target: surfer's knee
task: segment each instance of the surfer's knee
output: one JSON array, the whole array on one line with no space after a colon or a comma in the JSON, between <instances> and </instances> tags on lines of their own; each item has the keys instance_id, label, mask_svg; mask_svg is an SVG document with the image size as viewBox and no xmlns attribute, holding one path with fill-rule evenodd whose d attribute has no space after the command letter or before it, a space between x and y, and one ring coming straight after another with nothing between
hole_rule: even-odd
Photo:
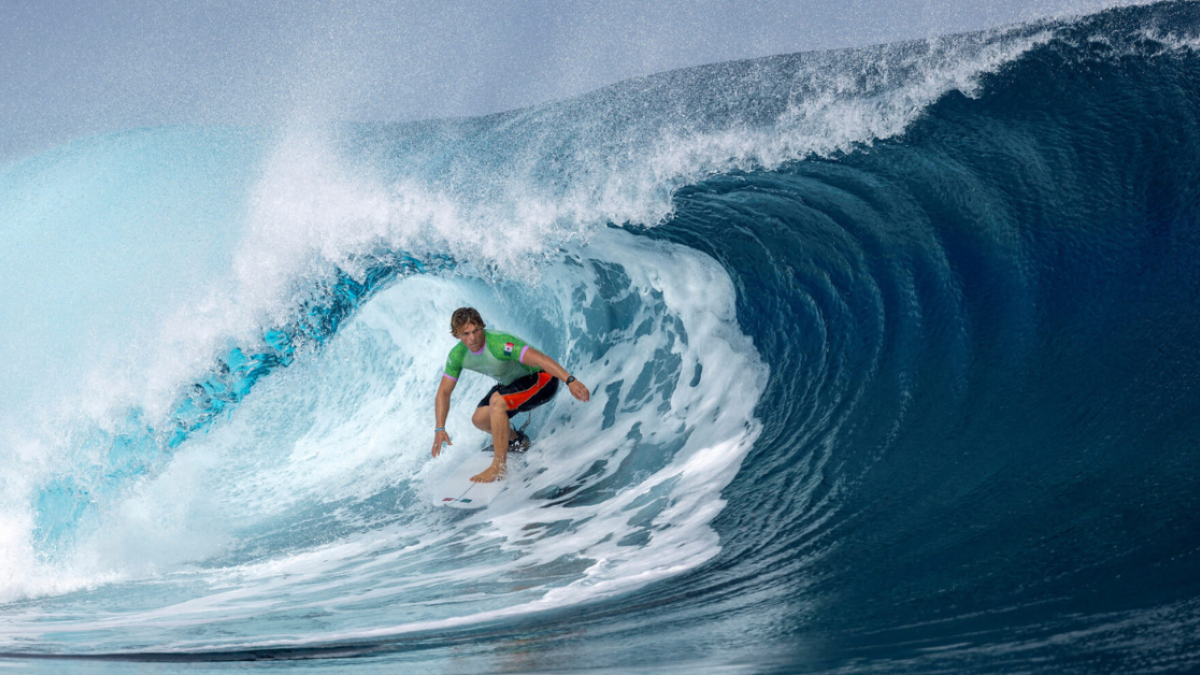
<instances>
[{"instance_id":1,"label":"surfer's knee","mask_svg":"<svg viewBox=\"0 0 1200 675\"><path fill-rule=\"evenodd\" d=\"M478 428L485 430L490 429L490 408L481 406L477 408L472 417L473 424Z\"/></svg>"},{"instance_id":2,"label":"surfer's knee","mask_svg":"<svg viewBox=\"0 0 1200 675\"><path fill-rule=\"evenodd\" d=\"M489 400L489 404L492 409L498 409L506 411L509 409L507 402L502 395L497 392L492 394L491 398Z\"/></svg>"}]
</instances>

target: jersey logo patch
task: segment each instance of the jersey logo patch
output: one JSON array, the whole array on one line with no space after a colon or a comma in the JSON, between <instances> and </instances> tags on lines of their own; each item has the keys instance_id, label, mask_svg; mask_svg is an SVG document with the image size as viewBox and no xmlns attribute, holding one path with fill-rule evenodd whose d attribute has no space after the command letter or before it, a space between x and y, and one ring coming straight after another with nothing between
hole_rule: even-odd
<instances>
[{"instance_id":1,"label":"jersey logo patch","mask_svg":"<svg viewBox=\"0 0 1200 675\"><path fill-rule=\"evenodd\" d=\"M513 351L515 345L511 342L506 342L504 348L504 353L507 355L511 355Z\"/></svg>"}]
</instances>

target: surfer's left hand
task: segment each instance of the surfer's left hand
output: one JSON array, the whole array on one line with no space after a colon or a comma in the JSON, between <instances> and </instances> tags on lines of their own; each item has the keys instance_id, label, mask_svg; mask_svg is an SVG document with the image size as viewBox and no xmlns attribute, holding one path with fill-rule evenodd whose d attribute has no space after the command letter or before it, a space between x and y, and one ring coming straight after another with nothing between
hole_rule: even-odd
<instances>
[{"instance_id":1,"label":"surfer's left hand","mask_svg":"<svg viewBox=\"0 0 1200 675\"><path fill-rule=\"evenodd\" d=\"M590 400L590 391L582 382L576 379L569 384L568 387L572 395L577 399L583 402L586 402Z\"/></svg>"}]
</instances>

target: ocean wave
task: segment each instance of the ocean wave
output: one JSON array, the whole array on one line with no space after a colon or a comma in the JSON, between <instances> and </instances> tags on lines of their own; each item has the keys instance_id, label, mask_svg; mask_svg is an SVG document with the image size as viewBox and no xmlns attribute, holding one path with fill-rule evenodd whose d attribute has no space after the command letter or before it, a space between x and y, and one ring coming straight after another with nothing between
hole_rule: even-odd
<instances>
[{"instance_id":1,"label":"ocean wave","mask_svg":"<svg viewBox=\"0 0 1200 675\"><path fill-rule=\"evenodd\" d=\"M816 671L980 670L1031 649L1031 670L1085 669L1087 654L1103 653L1121 670L1150 669L1142 652L1112 637L1125 617L1193 656L1195 529L1194 339L1200 132L1196 3L1164 3L1076 19L903 44L706 66L625 82L576 99L472 120L286 129L248 141L246 179L227 199L243 217L202 312L189 307L138 355L155 370L184 339L187 368L166 368L138 405L116 397L73 419L73 433L6 451L19 469L4 477L3 520L7 650L197 659L411 650L422 639L484 659L502 641L527 639L578 667L613 666L612 655L686 653L705 664L727 652ZM425 489L449 469L424 454L449 311L474 303L493 325L518 332L569 364L594 390L586 407L564 398L535 420L529 471L489 511L457 519L429 505ZM48 160L6 168L5 185L28 192ZM456 453L484 443L456 408Z\"/></svg>"}]
</instances>

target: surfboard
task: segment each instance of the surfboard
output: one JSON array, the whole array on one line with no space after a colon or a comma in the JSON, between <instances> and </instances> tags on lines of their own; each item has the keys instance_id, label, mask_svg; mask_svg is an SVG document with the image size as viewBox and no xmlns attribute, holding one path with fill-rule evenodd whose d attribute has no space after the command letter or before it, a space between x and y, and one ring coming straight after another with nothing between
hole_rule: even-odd
<instances>
[{"instance_id":1,"label":"surfboard","mask_svg":"<svg viewBox=\"0 0 1200 675\"><path fill-rule=\"evenodd\" d=\"M515 457L509 456L508 465L509 479L487 483L472 482L469 478L484 471L492 464L493 453L471 452L463 461L454 472L435 489L434 502L448 507L462 509L478 509L486 507L506 488L516 467Z\"/></svg>"}]
</instances>

